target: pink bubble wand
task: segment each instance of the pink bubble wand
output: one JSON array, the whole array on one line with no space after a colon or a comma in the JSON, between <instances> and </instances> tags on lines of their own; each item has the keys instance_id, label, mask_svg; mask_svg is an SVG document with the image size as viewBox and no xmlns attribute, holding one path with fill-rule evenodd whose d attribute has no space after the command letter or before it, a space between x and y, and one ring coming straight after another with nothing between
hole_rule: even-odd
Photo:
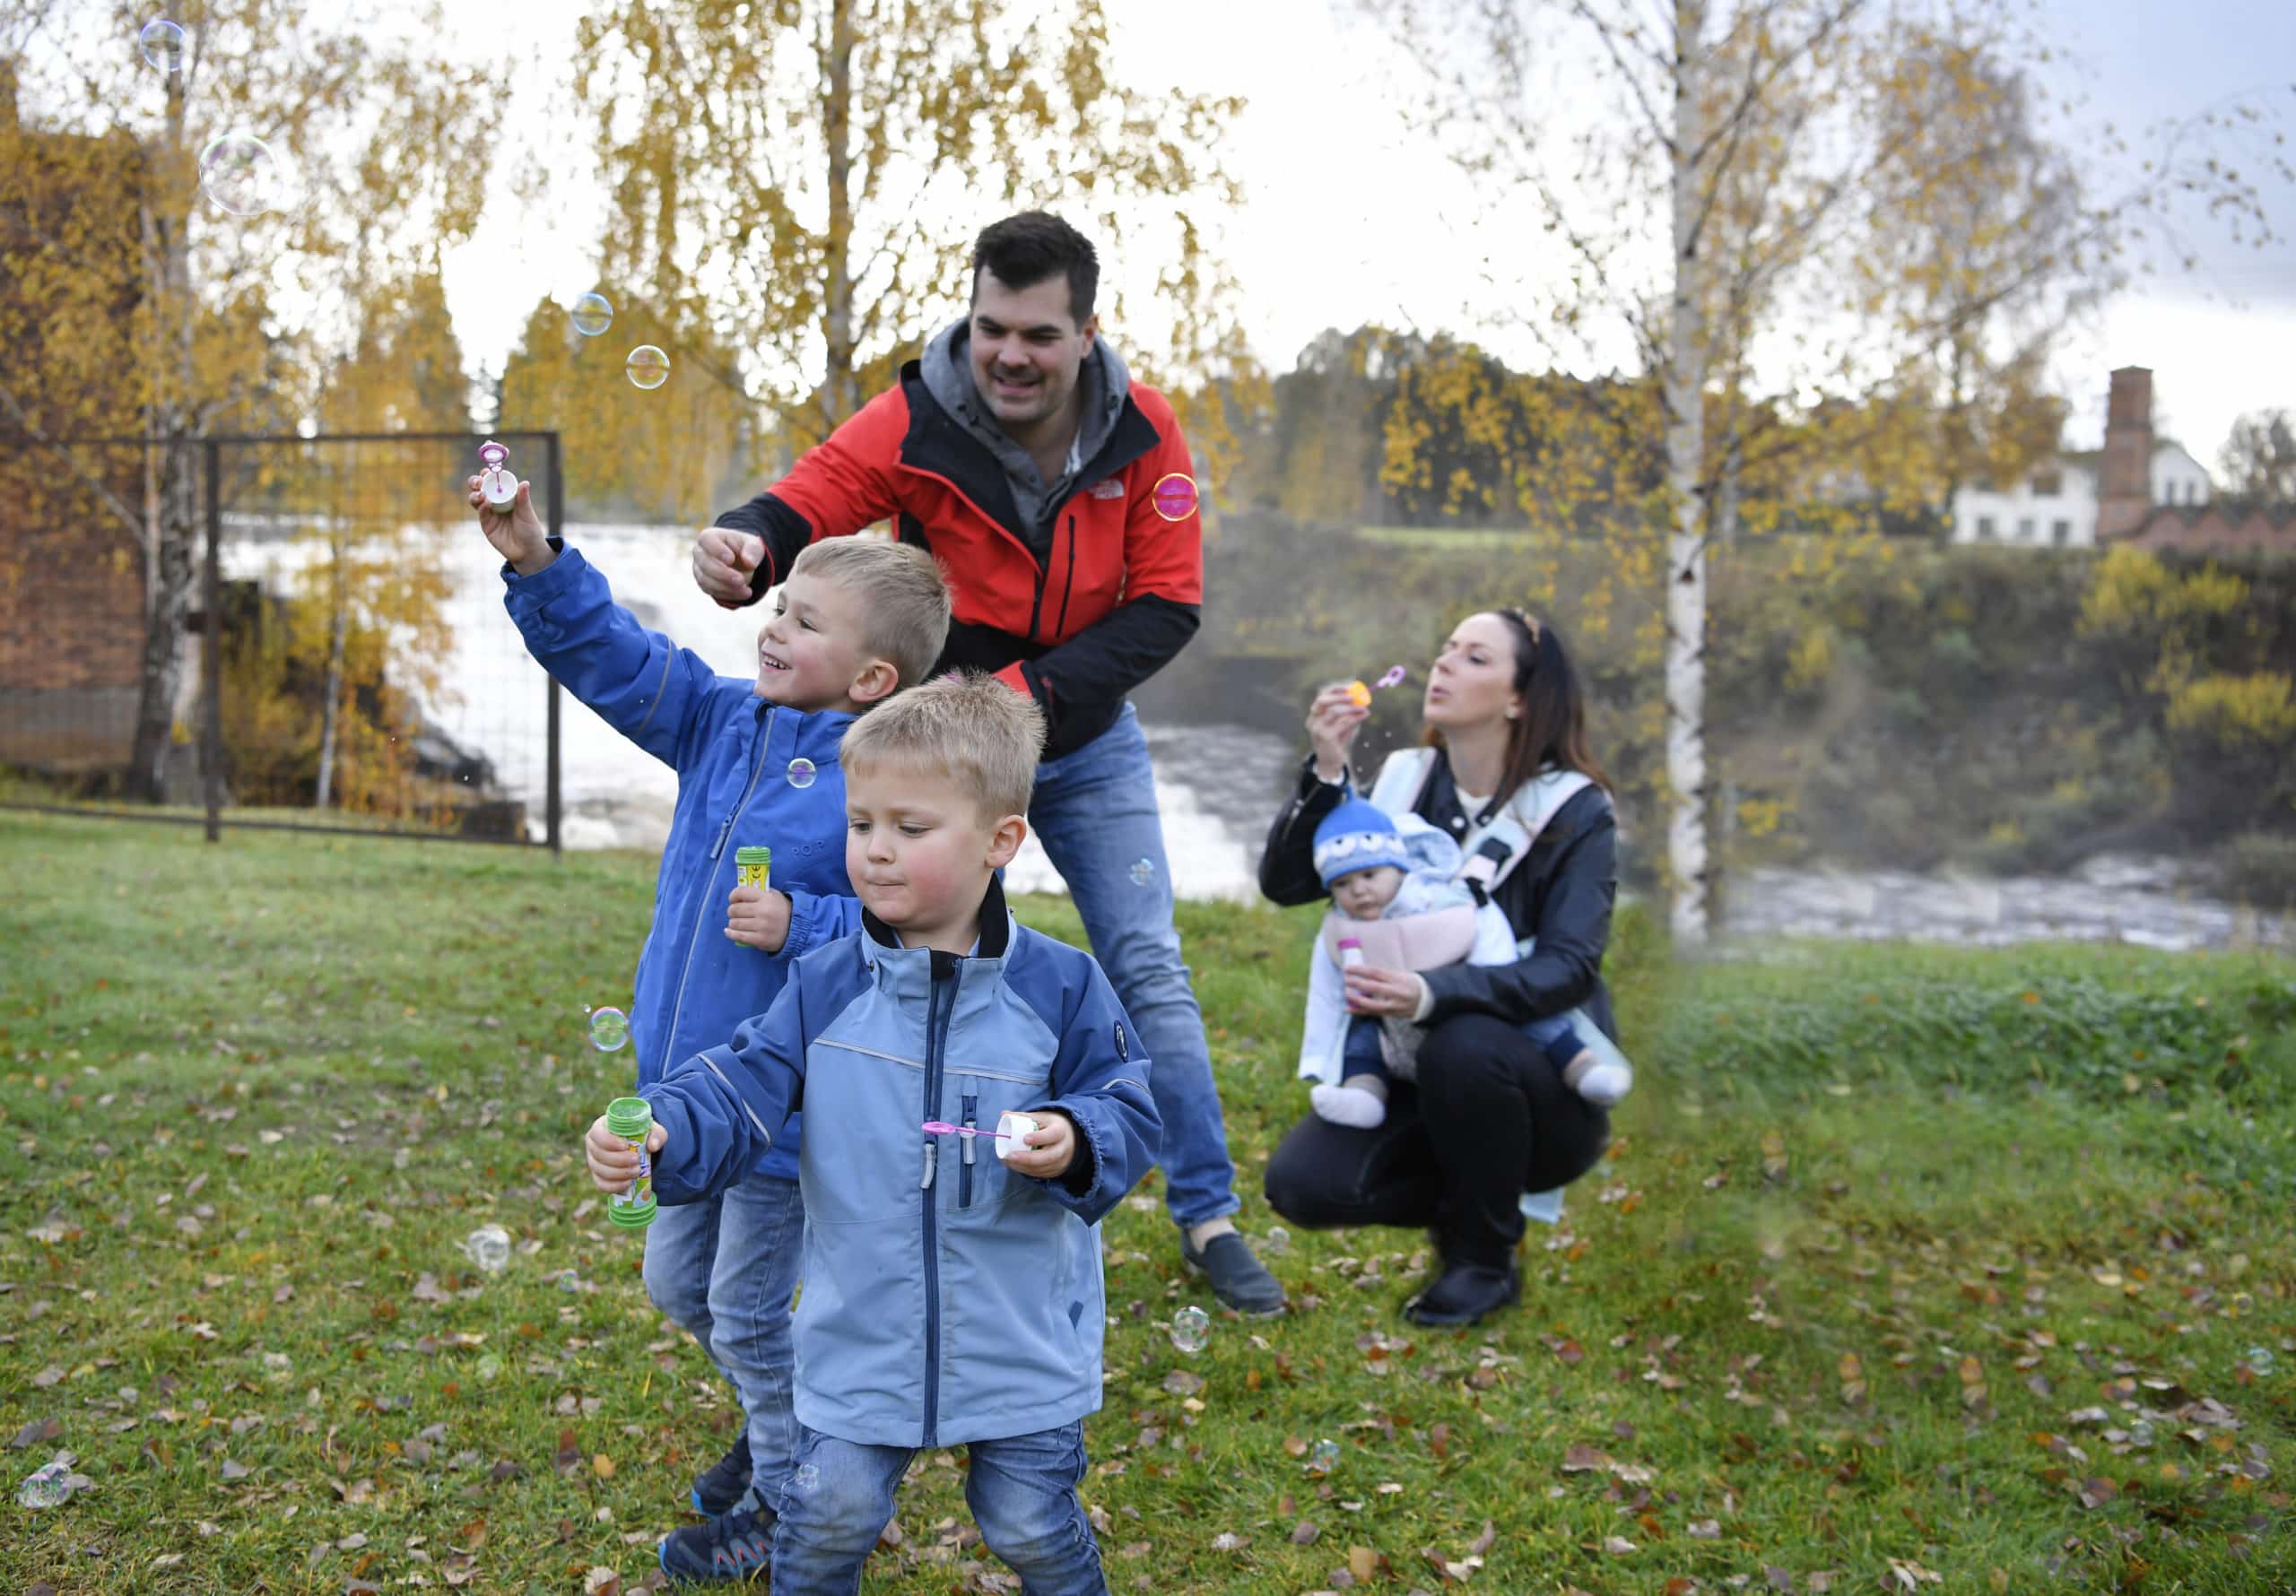
<instances>
[{"instance_id":1,"label":"pink bubble wand","mask_svg":"<svg viewBox=\"0 0 2296 1596\"><path fill-rule=\"evenodd\" d=\"M1375 683L1367 684L1359 679L1347 683L1347 690L1351 702L1360 708L1369 708L1373 691L1386 690L1399 685L1406 680L1407 671L1404 665L1396 664L1380 676Z\"/></svg>"}]
</instances>

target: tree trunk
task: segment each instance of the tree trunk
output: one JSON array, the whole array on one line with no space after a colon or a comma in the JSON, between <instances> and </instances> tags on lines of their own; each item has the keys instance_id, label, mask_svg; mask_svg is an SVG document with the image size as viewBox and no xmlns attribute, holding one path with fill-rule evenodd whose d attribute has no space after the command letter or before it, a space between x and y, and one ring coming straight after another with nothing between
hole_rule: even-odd
<instances>
[{"instance_id":1,"label":"tree trunk","mask_svg":"<svg viewBox=\"0 0 2296 1596\"><path fill-rule=\"evenodd\" d=\"M1698 258L1699 173L1694 159L1700 139L1705 0L1677 0L1672 185L1672 230L1674 260L1665 388L1669 414L1665 440L1666 468L1673 517L1668 537L1665 664L1667 790L1671 808L1667 857L1673 886L1672 928L1677 946L1692 949L1705 941L1709 927L1708 793L1704 743L1704 657L1706 576L1704 548L1703 406L1706 354Z\"/></svg>"},{"instance_id":2,"label":"tree trunk","mask_svg":"<svg viewBox=\"0 0 2296 1596\"><path fill-rule=\"evenodd\" d=\"M173 171L172 164L154 161L146 168L147 287L157 300L161 338L172 337L175 379L156 384L150 434L163 449L152 585L146 598L146 632L139 672L139 700L126 782L129 796L154 803L161 798L183 668L183 640L193 577L198 477L193 441L193 318L190 303L187 220L180 195L165 201L176 210L153 213L154 168ZM166 150L172 158L184 147L183 74L169 74Z\"/></svg>"},{"instance_id":3,"label":"tree trunk","mask_svg":"<svg viewBox=\"0 0 2296 1596\"><path fill-rule=\"evenodd\" d=\"M853 339L853 286L849 273L852 230L850 126L851 114L851 62L856 45L850 0L833 0L831 11L829 47L825 63L824 133L828 153L828 223L826 240L824 322L827 369L823 387L824 436L859 409Z\"/></svg>"},{"instance_id":4,"label":"tree trunk","mask_svg":"<svg viewBox=\"0 0 2296 1596\"><path fill-rule=\"evenodd\" d=\"M337 739L347 627L346 622L347 599L344 564L346 551L340 533L335 540L334 573L331 586L330 651L325 685L321 748L317 784L316 808L323 811L330 807Z\"/></svg>"}]
</instances>

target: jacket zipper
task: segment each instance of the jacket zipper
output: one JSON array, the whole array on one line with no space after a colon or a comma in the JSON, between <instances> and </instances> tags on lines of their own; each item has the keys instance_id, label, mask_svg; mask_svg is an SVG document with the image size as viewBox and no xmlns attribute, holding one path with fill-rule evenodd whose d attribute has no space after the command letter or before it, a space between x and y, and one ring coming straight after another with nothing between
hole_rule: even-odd
<instances>
[{"instance_id":1,"label":"jacket zipper","mask_svg":"<svg viewBox=\"0 0 2296 1596\"><path fill-rule=\"evenodd\" d=\"M752 795L761 772L778 707L768 707L749 781L737 804L723 821L709 854L710 876L698 905L681 974L671 1024L666 1035L665 1048L674 1047L701 923L713 898L716 863L720 858L732 828ZM665 1059L661 1065L665 1074L673 1060Z\"/></svg>"},{"instance_id":2,"label":"jacket zipper","mask_svg":"<svg viewBox=\"0 0 2296 1596\"><path fill-rule=\"evenodd\" d=\"M968 1208L970 1203L977 1136L961 1137L960 1186L960 1208ZM961 1124L968 1129L978 1130L978 1095L967 1095L961 1100Z\"/></svg>"},{"instance_id":3,"label":"jacket zipper","mask_svg":"<svg viewBox=\"0 0 2296 1596\"><path fill-rule=\"evenodd\" d=\"M1064 633L1066 610L1073 590L1076 533L1076 518L1073 514L1068 516L1068 537L1066 567L1064 591L1058 616L1054 630L1056 640Z\"/></svg>"},{"instance_id":4,"label":"jacket zipper","mask_svg":"<svg viewBox=\"0 0 2296 1596\"><path fill-rule=\"evenodd\" d=\"M924 1141L922 1230L926 1316L922 1446L936 1446L940 1324L938 1288L937 1219L932 1189L937 1156L937 1139L928 1135ZM928 1000L926 1071L923 1107L926 1119L937 1118L947 1019L941 997L944 985L949 993L948 1009L953 1010L957 972L952 958L948 975L943 975L941 955L927 953L934 968Z\"/></svg>"}]
</instances>

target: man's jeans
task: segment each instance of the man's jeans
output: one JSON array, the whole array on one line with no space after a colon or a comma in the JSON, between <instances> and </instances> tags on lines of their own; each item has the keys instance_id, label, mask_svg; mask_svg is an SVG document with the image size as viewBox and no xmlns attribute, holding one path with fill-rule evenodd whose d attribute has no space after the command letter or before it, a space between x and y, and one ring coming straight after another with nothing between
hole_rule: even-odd
<instances>
[{"instance_id":1,"label":"man's jeans","mask_svg":"<svg viewBox=\"0 0 2296 1596\"><path fill-rule=\"evenodd\" d=\"M742 1184L701 1202L662 1206L646 1234L642 1276L650 1298L665 1314L700 1340L738 1395L746 1418L752 1463L752 1494L770 1505L789 1470L798 1432L792 1408L792 1302L801 1266L804 1217L797 1182L753 1175Z\"/></svg>"},{"instance_id":2,"label":"man's jeans","mask_svg":"<svg viewBox=\"0 0 2296 1596\"><path fill-rule=\"evenodd\" d=\"M1066 883L1091 947L1149 1053L1151 1093L1162 1122L1162 1156L1170 1217L1185 1229L1239 1209L1203 1023L1173 921L1173 894L1147 745L1129 702L1109 730L1077 750L1040 763L1028 817L1047 854Z\"/></svg>"},{"instance_id":3,"label":"man's jeans","mask_svg":"<svg viewBox=\"0 0 2296 1596\"><path fill-rule=\"evenodd\" d=\"M1097 1541L1075 1491L1086 1464L1080 1421L1044 1432L969 1444L965 1496L987 1547L1021 1576L1023 1596L1106 1596ZM770 1562L774 1596L854 1596L865 1559L894 1511L894 1489L915 1454L911 1448L844 1442L801 1427L795 1467L774 1505L779 1510Z\"/></svg>"}]
</instances>

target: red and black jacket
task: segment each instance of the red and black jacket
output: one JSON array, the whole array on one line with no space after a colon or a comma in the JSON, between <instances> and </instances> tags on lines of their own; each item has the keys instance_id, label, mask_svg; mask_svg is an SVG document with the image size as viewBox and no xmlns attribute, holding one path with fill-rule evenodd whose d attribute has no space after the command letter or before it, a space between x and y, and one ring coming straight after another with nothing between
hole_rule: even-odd
<instances>
[{"instance_id":1,"label":"red and black jacket","mask_svg":"<svg viewBox=\"0 0 2296 1596\"><path fill-rule=\"evenodd\" d=\"M987 672L1038 700L1048 720L1047 759L1074 750L1111 725L1127 693L1176 655L1198 629L1202 594L1201 523L1188 449L1165 398L1135 381L1105 444L1077 474L1071 496L1051 511L1050 536L1042 557L1031 550L1001 464L935 402L913 360L896 386L873 400L762 495L718 517L717 525L761 536L768 551L752 580L752 602L765 594L812 540L848 534L893 516L902 540L928 549L949 577L954 620L936 668Z\"/></svg>"}]
</instances>

